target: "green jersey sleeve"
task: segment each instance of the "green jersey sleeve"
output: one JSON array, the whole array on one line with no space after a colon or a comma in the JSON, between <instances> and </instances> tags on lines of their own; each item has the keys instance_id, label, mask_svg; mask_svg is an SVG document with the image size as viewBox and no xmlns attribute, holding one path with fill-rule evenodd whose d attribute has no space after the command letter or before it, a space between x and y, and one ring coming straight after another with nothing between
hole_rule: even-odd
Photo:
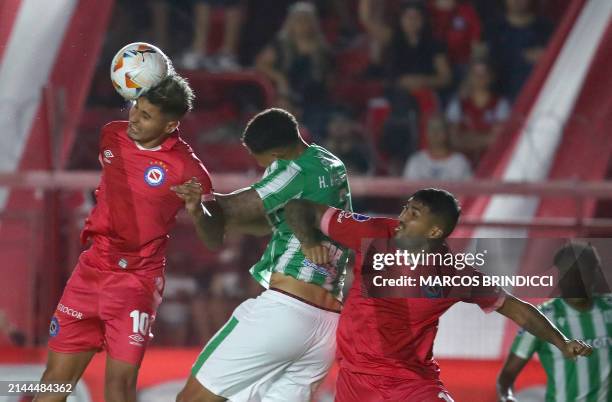
<instances>
[{"instance_id":1,"label":"green jersey sleeve","mask_svg":"<svg viewBox=\"0 0 612 402\"><path fill-rule=\"evenodd\" d=\"M522 359L529 360L532 356L537 350L541 341L536 337L530 333L523 329L520 329L513 343L510 351Z\"/></svg>"},{"instance_id":2,"label":"green jersey sleeve","mask_svg":"<svg viewBox=\"0 0 612 402\"><path fill-rule=\"evenodd\" d=\"M286 203L292 199L299 198L303 192L304 186L304 177L302 173L302 168L292 161L277 160L270 165L264 174L264 177L258 182L251 186L258 193L262 200L266 212L270 213L280 208L284 207Z\"/></svg>"}]
</instances>

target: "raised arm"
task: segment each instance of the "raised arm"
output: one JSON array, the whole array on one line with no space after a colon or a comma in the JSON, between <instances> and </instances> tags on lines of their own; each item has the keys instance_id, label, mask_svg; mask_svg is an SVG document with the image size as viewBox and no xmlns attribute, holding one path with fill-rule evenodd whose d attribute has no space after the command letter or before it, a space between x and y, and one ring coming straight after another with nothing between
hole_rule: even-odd
<instances>
[{"instance_id":1,"label":"raised arm","mask_svg":"<svg viewBox=\"0 0 612 402\"><path fill-rule=\"evenodd\" d=\"M527 331L537 337L557 347L563 354L567 358L575 358L579 356L589 356L592 352L592 347L579 340L570 340L556 328L552 322L534 306L529 303L508 295L503 304L497 311L499 313L511 319Z\"/></svg>"},{"instance_id":2,"label":"raised arm","mask_svg":"<svg viewBox=\"0 0 612 402\"><path fill-rule=\"evenodd\" d=\"M329 258L328 251L321 243L323 236L319 228L322 216L329 207L325 205L319 204L306 200L290 200L285 207L285 220L301 244L302 251L307 258L317 264L323 264L328 262Z\"/></svg>"},{"instance_id":3,"label":"raised arm","mask_svg":"<svg viewBox=\"0 0 612 402\"><path fill-rule=\"evenodd\" d=\"M227 232L257 235L266 235L270 233L271 229L262 200L257 192L251 188L244 188L229 194L215 194L217 200L222 210L225 217L225 229Z\"/></svg>"},{"instance_id":4,"label":"raised arm","mask_svg":"<svg viewBox=\"0 0 612 402\"><path fill-rule=\"evenodd\" d=\"M270 233L270 229L261 200L257 192L249 188L242 189L227 195L215 194L215 201L201 202L202 186L194 178L181 185L171 188L185 203L186 210L194 223L198 236L209 249L216 250L221 246L226 232L232 232L248 234L263 235Z\"/></svg>"}]
</instances>

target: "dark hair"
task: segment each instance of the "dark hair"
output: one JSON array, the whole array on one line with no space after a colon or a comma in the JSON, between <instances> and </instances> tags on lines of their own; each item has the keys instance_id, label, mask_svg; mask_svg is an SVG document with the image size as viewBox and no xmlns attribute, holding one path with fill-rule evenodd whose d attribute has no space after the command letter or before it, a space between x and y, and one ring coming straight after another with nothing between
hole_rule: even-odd
<instances>
[{"instance_id":1,"label":"dark hair","mask_svg":"<svg viewBox=\"0 0 612 402\"><path fill-rule=\"evenodd\" d=\"M441 228L444 232L443 238L445 238L451 234L455 227L459 218L461 211L461 209L457 200L452 193L445 190L433 188L429 188L420 190L414 193L410 198L423 204L428 207L430 211L441 224Z\"/></svg>"},{"instance_id":2,"label":"dark hair","mask_svg":"<svg viewBox=\"0 0 612 402\"><path fill-rule=\"evenodd\" d=\"M171 73L156 85L141 95L154 105L160 108L161 112L173 118L180 119L189 111L193 109L193 101L195 97L194 93L186 79L175 73Z\"/></svg>"},{"instance_id":3,"label":"dark hair","mask_svg":"<svg viewBox=\"0 0 612 402\"><path fill-rule=\"evenodd\" d=\"M556 252L553 262L556 267L560 268L565 265L573 265L579 262L593 269L599 267L601 263L600 258L597 252L591 244L577 241L570 241Z\"/></svg>"},{"instance_id":4,"label":"dark hair","mask_svg":"<svg viewBox=\"0 0 612 402\"><path fill-rule=\"evenodd\" d=\"M300 138L297 121L291 113L279 108L269 108L258 114L249 121L242 136L242 140L252 153L261 153L276 148L286 147L297 144Z\"/></svg>"}]
</instances>

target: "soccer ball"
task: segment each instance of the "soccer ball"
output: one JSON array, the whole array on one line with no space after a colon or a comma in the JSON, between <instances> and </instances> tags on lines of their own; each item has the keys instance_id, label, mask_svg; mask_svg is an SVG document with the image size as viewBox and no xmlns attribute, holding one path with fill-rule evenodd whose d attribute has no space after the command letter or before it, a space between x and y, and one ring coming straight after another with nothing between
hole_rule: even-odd
<instances>
[{"instance_id":1,"label":"soccer ball","mask_svg":"<svg viewBox=\"0 0 612 402\"><path fill-rule=\"evenodd\" d=\"M142 42L135 42L127 45L117 52L111 63L110 71L110 75L112 83L117 92L124 98L128 100L135 100L143 93L160 82L167 74L171 67L170 62L166 55L158 48L150 44Z\"/></svg>"}]
</instances>

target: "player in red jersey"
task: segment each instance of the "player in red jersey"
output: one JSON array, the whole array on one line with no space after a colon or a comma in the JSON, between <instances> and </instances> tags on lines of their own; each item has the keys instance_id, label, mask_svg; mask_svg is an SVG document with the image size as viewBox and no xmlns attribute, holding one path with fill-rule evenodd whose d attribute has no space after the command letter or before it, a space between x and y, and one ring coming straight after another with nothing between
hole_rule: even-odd
<instances>
[{"instance_id":1,"label":"player in red jersey","mask_svg":"<svg viewBox=\"0 0 612 402\"><path fill-rule=\"evenodd\" d=\"M433 356L433 345L437 331L439 317L454 304L460 301L478 304L485 311L496 311L508 317L530 332L558 347L566 357L589 355L592 351L591 347L578 340L569 340L533 306L506 293L500 288L477 286L452 294L456 289L418 289L425 294L419 297L366 297L372 290L368 285L373 268L373 252L395 253L401 243L403 250L447 253L445 240L454 229L460 213L458 203L452 194L439 189L425 189L412 194L398 219L370 217L340 210L305 200L291 200L285 210L287 222L300 242L305 255L317 264L324 264L328 258L326 248L318 241L321 232L333 240L354 250L356 254L353 284L344 305L337 333L337 353L340 369L336 389L336 402L370 402L399 401L430 402L453 401L439 378L439 368ZM439 275L459 273L455 267L428 266ZM477 276L482 274L469 267L462 270L462 275Z\"/></svg>"},{"instance_id":2,"label":"player in red jersey","mask_svg":"<svg viewBox=\"0 0 612 402\"><path fill-rule=\"evenodd\" d=\"M192 108L193 92L185 80L173 72L157 85L138 98L129 111L129 121L110 122L102 128L99 152L102 174L96 193L97 204L88 217L81 235L82 242L91 241L91 247L81 254L51 320L48 361L41 381L76 384L95 353L103 349L107 350L105 397L107 402L136 401L136 381L139 367L151 335L151 330L164 287L165 257L169 231L184 203L172 190L173 186L195 181L201 184L204 203L215 209L212 185L208 172L189 146L178 135L179 120ZM66 401L66 395L40 394L35 401Z\"/></svg>"}]
</instances>

